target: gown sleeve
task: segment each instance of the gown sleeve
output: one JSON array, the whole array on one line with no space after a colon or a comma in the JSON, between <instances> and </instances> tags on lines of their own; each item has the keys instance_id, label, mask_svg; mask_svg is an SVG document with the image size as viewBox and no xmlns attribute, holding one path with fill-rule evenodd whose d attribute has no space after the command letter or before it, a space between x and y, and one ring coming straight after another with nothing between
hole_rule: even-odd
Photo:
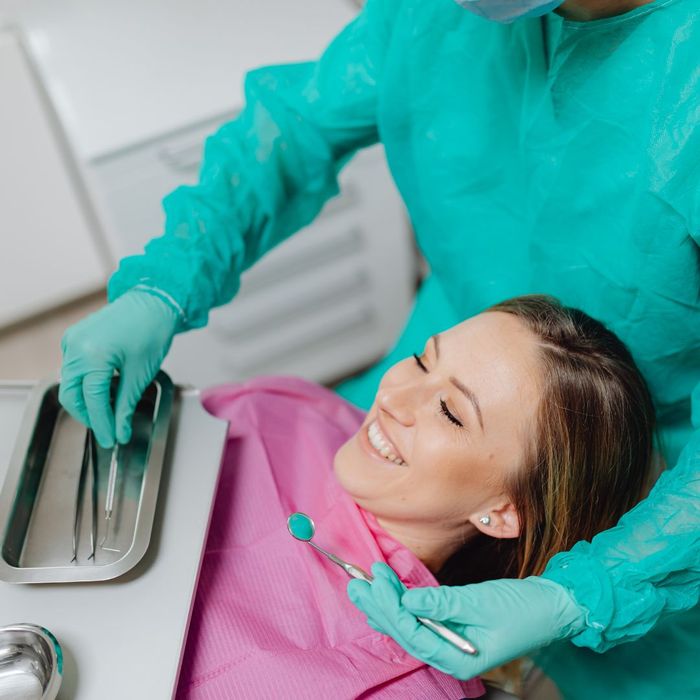
<instances>
[{"instance_id":1,"label":"gown sleeve","mask_svg":"<svg viewBox=\"0 0 700 700\"><path fill-rule=\"evenodd\" d=\"M238 290L240 274L274 246L313 220L328 199L338 193L337 174L356 150L377 142L377 87L391 24L390 10L395 1L369 0L360 14L338 34L318 61L258 68L245 76L245 108L235 120L225 124L205 142L203 163L197 185L179 187L163 200L166 218L164 235L149 241L143 254L124 258L107 285L110 302L131 288L140 288L162 297L181 314L181 330L205 326L210 308L230 301Z\"/></svg>"},{"instance_id":2,"label":"gown sleeve","mask_svg":"<svg viewBox=\"0 0 700 700\"><path fill-rule=\"evenodd\" d=\"M564 585L587 613L586 628L570 640L575 644L602 652L618 644L642 637L663 617L671 613L689 609L697 604L700 594L700 383L692 392L692 414L695 431L682 452L676 465L662 474L647 498L624 516L616 527L599 534L590 542L579 542L568 552L560 553L551 559L543 576Z\"/></svg>"}]
</instances>

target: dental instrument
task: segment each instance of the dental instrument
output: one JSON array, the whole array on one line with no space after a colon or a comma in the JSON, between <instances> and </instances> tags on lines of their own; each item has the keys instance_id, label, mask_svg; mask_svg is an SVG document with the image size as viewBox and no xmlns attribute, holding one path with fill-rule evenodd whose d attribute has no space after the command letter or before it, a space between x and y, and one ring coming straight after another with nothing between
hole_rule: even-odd
<instances>
[{"instance_id":1,"label":"dental instrument","mask_svg":"<svg viewBox=\"0 0 700 700\"><path fill-rule=\"evenodd\" d=\"M345 561L322 548L312 541L315 531L315 525L313 519L301 512L296 512L287 517L287 528L290 534L296 539L307 543L340 567L351 577L363 580L371 584L373 577L360 567ZM444 625L428 618L422 617L416 617L420 622L447 641L460 650L471 655L478 655L478 650L468 641Z\"/></svg>"},{"instance_id":2,"label":"dental instrument","mask_svg":"<svg viewBox=\"0 0 700 700\"><path fill-rule=\"evenodd\" d=\"M77 561L77 552L84 491L85 483L90 460L90 429L87 429L84 442L81 467L78 483L75 502L74 521L72 541L73 556L70 563Z\"/></svg>"},{"instance_id":3,"label":"dental instrument","mask_svg":"<svg viewBox=\"0 0 700 700\"><path fill-rule=\"evenodd\" d=\"M105 546L105 542L109 539L111 527L111 523L114 505L114 500L120 445L116 443L111 456L110 465L105 503L105 515L106 529L105 534L100 544L100 548L109 551L118 552L121 550L111 547Z\"/></svg>"},{"instance_id":4,"label":"dental instrument","mask_svg":"<svg viewBox=\"0 0 700 700\"><path fill-rule=\"evenodd\" d=\"M116 443L113 449L111 457L105 505L105 520L110 520L113 512L114 496L117 474L119 451L119 443Z\"/></svg>"},{"instance_id":5,"label":"dental instrument","mask_svg":"<svg viewBox=\"0 0 700 700\"><path fill-rule=\"evenodd\" d=\"M360 567L349 563L330 553L312 541L315 530L315 525L312 519L308 516L302 513L297 512L289 516L287 520L287 528L291 535L297 540L306 542L322 554L339 566L344 569L349 576L371 582L373 577Z\"/></svg>"},{"instance_id":6,"label":"dental instrument","mask_svg":"<svg viewBox=\"0 0 700 700\"><path fill-rule=\"evenodd\" d=\"M94 561L95 557L97 534L97 528L98 524L97 520L98 502L98 461L97 444L93 430L89 430L91 463L92 465L92 481L91 498L92 502L91 513L92 518L90 538L91 540L91 555L87 558Z\"/></svg>"},{"instance_id":7,"label":"dental instrument","mask_svg":"<svg viewBox=\"0 0 700 700\"><path fill-rule=\"evenodd\" d=\"M92 430L86 429L80 474L77 489L72 543L73 547L73 556L71 563L77 561L80 525L83 507L84 495L89 471L91 480L91 505L90 554L87 560L94 560L96 548L97 528L97 453L96 442Z\"/></svg>"}]
</instances>

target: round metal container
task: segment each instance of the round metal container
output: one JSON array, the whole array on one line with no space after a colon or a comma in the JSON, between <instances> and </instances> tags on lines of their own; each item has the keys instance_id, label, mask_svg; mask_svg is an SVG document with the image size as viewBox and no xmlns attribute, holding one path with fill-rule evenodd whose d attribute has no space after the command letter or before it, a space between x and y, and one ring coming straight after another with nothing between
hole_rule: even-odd
<instances>
[{"instance_id":1,"label":"round metal container","mask_svg":"<svg viewBox=\"0 0 700 700\"><path fill-rule=\"evenodd\" d=\"M63 664L62 651L59 642L47 629L33 624L14 624L0 628L0 700L55 700L62 682Z\"/></svg>"}]
</instances>

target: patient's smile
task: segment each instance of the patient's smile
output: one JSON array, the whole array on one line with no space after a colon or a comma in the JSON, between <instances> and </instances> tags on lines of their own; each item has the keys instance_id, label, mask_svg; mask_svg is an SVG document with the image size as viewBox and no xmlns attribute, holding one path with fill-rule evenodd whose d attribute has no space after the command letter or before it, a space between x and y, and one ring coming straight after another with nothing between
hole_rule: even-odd
<instances>
[{"instance_id":1,"label":"patient's smile","mask_svg":"<svg viewBox=\"0 0 700 700\"><path fill-rule=\"evenodd\" d=\"M406 466L406 463L396 454L395 449L381 431L376 420L370 423L367 430L368 439L372 447L386 459L402 466Z\"/></svg>"}]
</instances>

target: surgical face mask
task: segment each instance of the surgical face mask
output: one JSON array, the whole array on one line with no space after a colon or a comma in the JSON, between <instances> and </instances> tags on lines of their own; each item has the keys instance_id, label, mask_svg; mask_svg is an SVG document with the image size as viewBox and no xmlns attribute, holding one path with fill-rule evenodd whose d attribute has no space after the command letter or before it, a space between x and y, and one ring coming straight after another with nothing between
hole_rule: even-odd
<instances>
[{"instance_id":1,"label":"surgical face mask","mask_svg":"<svg viewBox=\"0 0 700 700\"><path fill-rule=\"evenodd\" d=\"M509 23L520 18L541 16L552 11L562 4L565 0L455 0L460 6L487 19L502 23Z\"/></svg>"}]
</instances>

